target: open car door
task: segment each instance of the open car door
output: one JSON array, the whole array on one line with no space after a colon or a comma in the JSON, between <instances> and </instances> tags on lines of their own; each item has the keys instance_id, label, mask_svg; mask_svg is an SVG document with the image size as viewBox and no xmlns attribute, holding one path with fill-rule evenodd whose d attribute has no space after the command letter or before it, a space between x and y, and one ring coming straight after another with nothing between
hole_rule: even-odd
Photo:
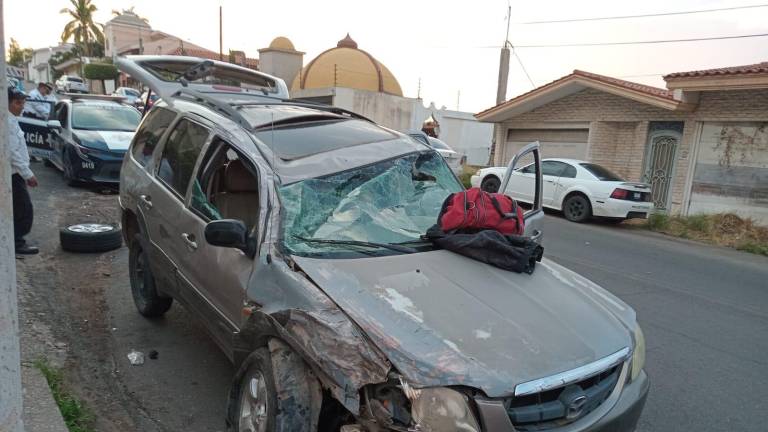
<instances>
[{"instance_id":1,"label":"open car door","mask_svg":"<svg viewBox=\"0 0 768 432\"><path fill-rule=\"evenodd\" d=\"M509 184L510 179L518 163L522 158L530 153L534 157L535 175L535 181L532 186L534 191L526 191L526 194L531 194L533 197L531 209L527 210L524 215L525 223L525 236L532 237L535 241L540 242L543 234L543 222L544 214L542 206L542 189L543 185L542 170L540 150L540 143L537 141L528 144L524 147L513 157L508 166L503 178L499 189L499 193L505 193Z\"/></svg>"},{"instance_id":2,"label":"open car door","mask_svg":"<svg viewBox=\"0 0 768 432\"><path fill-rule=\"evenodd\" d=\"M47 159L51 159L53 151L53 142L54 136L58 129L61 125L56 121L51 122L50 119L55 119L54 114L54 103L50 101L36 101L28 100L26 104L46 105L48 114L48 118L37 118L25 116L18 117L19 125L23 133L28 149L29 156Z\"/></svg>"},{"instance_id":3,"label":"open car door","mask_svg":"<svg viewBox=\"0 0 768 432\"><path fill-rule=\"evenodd\" d=\"M290 98L285 82L279 78L229 63L195 57L158 55L136 55L116 58L117 68L144 84L155 94L170 103L170 96L184 88L188 88L200 92L251 93L284 99Z\"/></svg>"}]
</instances>

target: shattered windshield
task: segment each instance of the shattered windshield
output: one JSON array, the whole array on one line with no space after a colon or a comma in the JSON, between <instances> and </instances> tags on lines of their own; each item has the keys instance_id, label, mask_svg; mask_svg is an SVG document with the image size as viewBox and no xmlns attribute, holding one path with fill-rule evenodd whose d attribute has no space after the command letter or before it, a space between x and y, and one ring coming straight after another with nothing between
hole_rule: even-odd
<instances>
[{"instance_id":1,"label":"shattered windshield","mask_svg":"<svg viewBox=\"0 0 768 432\"><path fill-rule=\"evenodd\" d=\"M281 187L280 194L284 209L283 230L283 243L290 253L298 255L320 255L337 252L355 252L367 254L378 252L392 253L392 249L380 247L374 244L398 244L419 241L422 234L435 223L443 202L449 194L460 191L462 187L438 153L430 151L421 153L414 153L321 178L309 179ZM356 244L324 243L312 240L335 240L371 243L366 247Z\"/></svg>"}]
</instances>

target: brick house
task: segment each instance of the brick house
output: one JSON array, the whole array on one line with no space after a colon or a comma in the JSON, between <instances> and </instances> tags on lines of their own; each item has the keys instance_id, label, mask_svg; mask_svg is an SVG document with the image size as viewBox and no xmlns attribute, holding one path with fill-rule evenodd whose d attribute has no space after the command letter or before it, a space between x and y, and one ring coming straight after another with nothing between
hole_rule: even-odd
<instances>
[{"instance_id":1,"label":"brick house","mask_svg":"<svg viewBox=\"0 0 768 432\"><path fill-rule=\"evenodd\" d=\"M682 215L733 211L768 225L768 61L759 64L670 74L665 76L667 90L577 70L571 74L476 114L478 120L496 124L494 165L505 165L522 145L533 140L541 141L543 157L567 157L587 160L600 164L633 181L644 181L652 184L656 210Z\"/></svg>"}]
</instances>

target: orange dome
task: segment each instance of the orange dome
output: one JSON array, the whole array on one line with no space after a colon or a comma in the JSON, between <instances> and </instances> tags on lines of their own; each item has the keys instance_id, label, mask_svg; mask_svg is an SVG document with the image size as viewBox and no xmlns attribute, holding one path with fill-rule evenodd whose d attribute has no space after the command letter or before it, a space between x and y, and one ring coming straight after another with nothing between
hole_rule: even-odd
<instances>
[{"instance_id":1,"label":"orange dome","mask_svg":"<svg viewBox=\"0 0 768 432\"><path fill-rule=\"evenodd\" d=\"M292 84L291 91L297 91L301 89L339 87L351 88L391 94L399 96L403 95L400 85L388 68L379 62L370 54L363 50L359 49L357 43L348 35L337 43L337 47L327 50L319 55L305 67L301 71Z\"/></svg>"}]
</instances>

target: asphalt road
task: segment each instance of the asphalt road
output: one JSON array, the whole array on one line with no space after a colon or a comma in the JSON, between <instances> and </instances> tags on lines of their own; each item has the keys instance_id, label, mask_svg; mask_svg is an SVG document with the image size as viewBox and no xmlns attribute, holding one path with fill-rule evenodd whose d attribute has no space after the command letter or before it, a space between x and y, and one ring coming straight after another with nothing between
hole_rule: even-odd
<instances>
[{"instance_id":1,"label":"asphalt road","mask_svg":"<svg viewBox=\"0 0 768 432\"><path fill-rule=\"evenodd\" d=\"M647 357L646 370L651 379L651 390L638 430L645 431L764 431L768 429L768 266L768 258L669 238L620 226L604 226L597 224L573 224L560 217L548 216L545 222L545 256L587 277L612 292L635 309L647 340Z\"/></svg>"},{"instance_id":2,"label":"asphalt road","mask_svg":"<svg viewBox=\"0 0 768 432\"><path fill-rule=\"evenodd\" d=\"M621 226L569 223L560 217L548 215L545 221L545 256L595 281L634 307L645 332L648 348L646 369L653 382L638 431L765 431L768 424L768 275L768 258L669 238ZM163 319L152 321L143 318L134 310L127 275L127 249L123 248L109 255L107 270L100 269L93 275L103 281L103 305L91 314L104 314L102 321L90 315L90 325L98 321L106 342L72 345L75 350L109 350L95 353L73 352L69 355L83 360L93 358L110 368L91 380L86 376L81 394L93 394L96 388L116 392L113 399L131 420L116 419L129 427L110 426L109 430L176 431L203 432L224 431L225 396L234 369L192 315L176 304ZM67 203L90 197L94 192L68 188L53 170L37 167L42 186L33 194L37 207L52 213ZM36 226L32 237L44 246L43 255L58 256L69 267L80 267L86 273L95 256L70 254L55 249L55 227ZM147 355L152 349L158 352L157 360L147 358L142 366L130 366L126 354L135 349ZM115 195L94 200L95 205L118 205ZM69 313L77 315L83 306L76 302ZM115 407L94 407L97 415ZM81 211L85 214L94 213L85 203ZM90 373L86 366L79 365L81 375ZM110 395L90 399L96 404ZM55 276L60 283L67 283L63 275ZM107 381L103 387L93 380ZM88 336L99 329L87 329ZM78 219L70 213L66 220Z\"/></svg>"}]
</instances>

